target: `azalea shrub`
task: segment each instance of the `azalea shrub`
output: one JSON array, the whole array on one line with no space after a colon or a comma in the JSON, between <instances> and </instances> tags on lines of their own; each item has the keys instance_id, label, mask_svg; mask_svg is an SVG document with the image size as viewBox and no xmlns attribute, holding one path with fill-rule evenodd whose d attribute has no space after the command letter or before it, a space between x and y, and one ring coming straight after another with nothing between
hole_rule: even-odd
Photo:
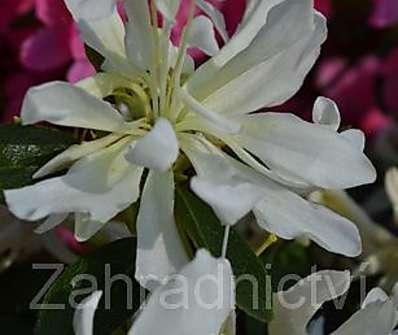
<instances>
[{"instance_id":1,"label":"azalea shrub","mask_svg":"<svg viewBox=\"0 0 398 335\"><path fill-rule=\"evenodd\" d=\"M0 232L1 267L6 285L14 281L21 305L6 292L4 326L25 334L134 334L195 334L199 335L266 334L274 335L293 334L394 334L398 321L398 246L394 227L398 209L398 176L395 149L396 70L398 6L394 1L260 0L15 0L4 1L0 35L5 51L2 79L5 95L0 136L0 188L4 222ZM31 284L22 280L19 271L24 271Z\"/></svg>"}]
</instances>

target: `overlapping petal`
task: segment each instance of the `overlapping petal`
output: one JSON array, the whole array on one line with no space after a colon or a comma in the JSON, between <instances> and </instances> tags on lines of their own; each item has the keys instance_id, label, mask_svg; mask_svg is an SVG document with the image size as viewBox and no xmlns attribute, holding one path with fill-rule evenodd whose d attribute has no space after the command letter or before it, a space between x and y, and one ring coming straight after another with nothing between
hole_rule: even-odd
<instances>
[{"instance_id":1,"label":"overlapping petal","mask_svg":"<svg viewBox=\"0 0 398 335\"><path fill-rule=\"evenodd\" d=\"M234 224L252 210L255 204L263 198L265 194L264 186L265 180L260 180L260 176L256 174L253 170L225 156L214 147L203 147L199 139L192 136L184 135L181 142L182 149L189 158L194 167L197 174L191 181L191 187L195 193L210 205L224 224Z\"/></svg>"},{"instance_id":2,"label":"overlapping petal","mask_svg":"<svg viewBox=\"0 0 398 335\"><path fill-rule=\"evenodd\" d=\"M291 114L264 113L242 117L242 130L238 137L238 142L257 157L261 159L263 163L276 173L285 176L306 182L321 188L332 189L343 189L373 182L376 176L375 168L357 145L348 145L347 138L323 126L306 122Z\"/></svg>"},{"instance_id":3,"label":"overlapping petal","mask_svg":"<svg viewBox=\"0 0 398 335\"><path fill-rule=\"evenodd\" d=\"M102 295L102 291L97 291L82 301L79 305L75 313L73 322L73 326L75 335L93 335L94 323L94 319L95 313Z\"/></svg>"},{"instance_id":4,"label":"overlapping petal","mask_svg":"<svg viewBox=\"0 0 398 335\"><path fill-rule=\"evenodd\" d=\"M198 16L193 19L191 30L191 34L189 40L190 47L194 47L199 49L208 55L213 56L218 53L219 47L215 36L213 23L210 19L204 16Z\"/></svg>"},{"instance_id":5,"label":"overlapping petal","mask_svg":"<svg viewBox=\"0 0 398 335\"><path fill-rule=\"evenodd\" d=\"M182 269L189 261L177 229L174 218L174 177L172 172L167 172L161 173L151 170L147 178L141 199L141 203L137 221L137 252L136 271L135 276L142 286L152 290L160 284L170 275L175 273Z\"/></svg>"},{"instance_id":6,"label":"overlapping petal","mask_svg":"<svg viewBox=\"0 0 398 335\"><path fill-rule=\"evenodd\" d=\"M269 107L281 104L297 92L305 77L319 55L320 47L326 37L326 23L324 18L312 8L312 1L304 0L298 1L286 1L269 11L266 24L260 28L257 34L246 48L220 67L212 66L219 56L215 57L197 71L187 84L187 88L191 94L209 108L220 113L241 114L249 113L265 106ZM234 43L233 38L225 48Z\"/></svg>"},{"instance_id":7,"label":"overlapping petal","mask_svg":"<svg viewBox=\"0 0 398 335\"><path fill-rule=\"evenodd\" d=\"M274 297L274 318L269 325L269 331L271 335L281 335L285 334L296 335L307 335L307 324L315 314L322 304L338 297L343 294L349 289L350 283L350 272L328 271L323 271L314 274L302 280L288 290L279 292Z\"/></svg>"},{"instance_id":8,"label":"overlapping petal","mask_svg":"<svg viewBox=\"0 0 398 335\"><path fill-rule=\"evenodd\" d=\"M98 52L114 64L120 64L125 58L125 48L124 43L125 29L121 18L118 13L113 0L108 0L102 1L99 5L97 1L89 0L64 0L75 21L78 23L82 38L86 44Z\"/></svg>"},{"instance_id":9,"label":"overlapping petal","mask_svg":"<svg viewBox=\"0 0 398 335\"><path fill-rule=\"evenodd\" d=\"M130 150L126 154L126 159L132 163L138 165L164 172L170 168L178 157L179 149L178 141L173 127L167 119L159 118L151 131L145 136L130 146Z\"/></svg>"},{"instance_id":10,"label":"overlapping petal","mask_svg":"<svg viewBox=\"0 0 398 335\"><path fill-rule=\"evenodd\" d=\"M52 214L75 213L85 213L90 214L90 219L104 224L137 200L139 196L139 186L143 169L132 165L124 159L124 151L127 145L126 141L121 142L100 151L87 156L74 164L66 175L60 177L52 178L24 188L4 191L8 206L15 215L24 220L35 221L45 218Z\"/></svg>"},{"instance_id":11,"label":"overlapping petal","mask_svg":"<svg viewBox=\"0 0 398 335\"><path fill-rule=\"evenodd\" d=\"M132 326L129 335L149 335L168 332L177 335L183 335L190 334L194 335L213 334L218 334L229 315L234 309L235 302L234 295L234 283L232 270L228 261L224 259L215 259L206 250L200 250L193 261L184 267L176 276L171 278L166 285L160 287L154 291L145 307ZM203 280L203 278L213 278L218 284L214 285L214 280Z\"/></svg>"},{"instance_id":12,"label":"overlapping petal","mask_svg":"<svg viewBox=\"0 0 398 335\"><path fill-rule=\"evenodd\" d=\"M351 257L357 257L361 252L361 238L358 230L352 222L327 208L307 201L294 193L286 190L280 190L268 194L255 206L254 213L258 223L262 228L284 239L308 238L315 242L328 251Z\"/></svg>"},{"instance_id":13,"label":"overlapping petal","mask_svg":"<svg viewBox=\"0 0 398 335\"><path fill-rule=\"evenodd\" d=\"M123 118L109 103L100 100L89 94L82 89L64 82L53 82L32 88L28 91L23 104L21 117L24 124L29 125L45 121L62 126L85 128L113 132L117 132L123 130L125 125Z\"/></svg>"},{"instance_id":14,"label":"overlapping petal","mask_svg":"<svg viewBox=\"0 0 398 335\"><path fill-rule=\"evenodd\" d=\"M390 335L395 327L397 322L397 314L396 310L397 308L391 299L385 300L387 301L378 300L368 304L356 313L346 322L334 332L330 335L345 335L358 334L371 335L375 334L382 335Z\"/></svg>"},{"instance_id":15,"label":"overlapping petal","mask_svg":"<svg viewBox=\"0 0 398 335\"><path fill-rule=\"evenodd\" d=\"M126 27L125 45L128 58L135 66L142 70L146 70L150 68L150 65L153 60L153 46L151 22L149 7L147 1L126 1L126 10L129 20Z\"/></svg>"},{"instance_id":16,"label":"overlapping petal","mask_svg":"<svg viewBox=\"0 0 398 335\"><path fill-rule=\"evenodd\" d=\"M287 188L256 172L252 169L226 156L206 142L203 145L198 137L183 135L181 141L183 150L192 162L197 174L191 181L191 187L194 192L210 205L224 224L234 224L248 213L253 210L259 225L264 229L284 239L291 239L307 237L329 251L352 257L358 256L361 251L361 240L358 230L352 222L326 208L308 201Z\"/></svg>"},{"instance_id":17,"label":"overlapping petal","mask_svg":"<svg viewBox=\"0 0 398 335\"><path fill-rule=\"evenodd\" d=\"M313 114L313 121L314 123L326 126L335 131L336 131L340 128L341 118L339 110L336 104L333 100L323 97L319 97L316 101L314 105Z\"/></svg>"}]
</instances>

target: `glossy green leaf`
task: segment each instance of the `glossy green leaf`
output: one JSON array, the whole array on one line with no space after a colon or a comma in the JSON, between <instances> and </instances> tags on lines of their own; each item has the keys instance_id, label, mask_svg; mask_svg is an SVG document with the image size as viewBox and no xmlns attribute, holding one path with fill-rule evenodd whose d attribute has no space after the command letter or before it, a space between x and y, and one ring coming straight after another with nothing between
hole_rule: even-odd
<instances>
[{"instance_id":1,"label":"glossy green leaf","mask_svg":"<svg viewBox=\"0 0 398 335\"><path fill-rule=\"evenodd\" d=\"M90 294L87 290L93 287L93 281L99 285L94 289L104 291L95 319L95 335L108 335L117 329L124 326L126 321L139 309L141 294L146 292L141 291L139 284L134 279L136 242L132 237L114 242L100 249L91 255L82 258L67 268L51 287L43 300L43 304L65 304L65 310L40 310L36 334L41 335L73 335L72 323L74 311L69 302L71 296L80 292L76 290L86 290L73 299L79 302ZM107 295L108 291L108 305L105 304ZM105 278L114 277L111 281ZM83 280L90 276L90 280ZM130 293L127 287L131 287Z\"/></svg>"},{"instance_id":2,"label":"glossy green leaf","mask_svg":"<svg viewBox=\"0 0 398 335\"><path fill-rule=\"evenodd\" d=\"M267 269L270 269L273 289L275 291L285 290L295 284L299 278L303 278L309 275L311 271L311 259L309 253L308 248L295 241L283 241L281 240L268 248L260 257ZM291 280L286 280L290 278Z\"/></svg>"},{"instance_id":3,"label":"glossy green leaf","mask_svg":"<svg viewBox=\"0 0 398 335\"><path fill-rule=\"evenodd\" d=\"M236 294L237 304L239 308L254 318L261 321L266 322L272 318L272 289L269 276L262 262L255 254L244 239L232 227L227 256L231 263L237 282ZM177 189L176 202L176 218L179 225L183 227L198 248L206 248L215 256L220 256L221 252L224 230L216 216L209 206L202 201L186 188L181 187Z\"/></svg>"},{"instance_id":4,"label":"glossy green leaf","mask_svg":"<svg viewBox=\"0 0 398 335\"><path fill-rule=\"evenodd\" d=\"M70 134L46 128L32 127L25 127L18 125L0 125L0 190L22 187L33 183L32 176L34 172L48 161L66 149L73 144L77 142Z\"/></svg>"},{"instance_id":5,"label":"glossy green leaf","mask_svg":"<svg viewBox=\"0 0 398 335\"><path fill-rule=\"evenodd\" d=\"M85 45L85 52L88 59L93 66L97 72L101 72L101 68L103 63L105 59L103 56L93 49L87 45Z\"/></svg>"}]
</instances>

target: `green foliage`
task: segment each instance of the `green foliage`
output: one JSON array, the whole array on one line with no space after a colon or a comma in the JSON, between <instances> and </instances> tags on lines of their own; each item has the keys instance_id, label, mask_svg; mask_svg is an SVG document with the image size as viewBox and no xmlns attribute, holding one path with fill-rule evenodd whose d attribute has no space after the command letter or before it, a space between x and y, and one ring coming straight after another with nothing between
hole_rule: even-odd
<instances>
[{"instance_id":1,"label":"green foliage","mask_svg":"<svg viewBox=\"0 0 398 335\"><path fill-rule=\"evenodd\" d=\"M294 274L294 279L303 278L310 274L311 270L311 260L308 248L294 241L286 241L280 240L268 248L260 257L266 267L271 273L273 291L276 292L283 277L289 275L289 277ZM260 334L264 335L268 334L267 325L256 320L246 315L241 321L242 321L246 334ZM287 289L296 283L294 282L296 281L290 280L283 285L283 289Z\"/></svg>"},{"instance_id":2,"label":"green foliage","mask_svg":"<svg viewBox=\"0 0 398 335\"><path fill-rule=\"evenodd\" d=\"M73 331L72 326L74 311L69 302L71 294L81 292L76 300L80 301L84 298L89 295L88 289L92 288L92 283L87 280L77 280L79 275L90 275L95 278L98 285L96 289L104 291L95 319L95 335L108 335L120 327L124 326L126 321L137 311L140 305L140 285L134 280L135 266L135 256L136 244L135 239L130 238L114 242L100 249L94 253L86 257L81 258L78 262L68 267L56 281L45 296L43 304L65 304L65 310L44 310L40 311L36 334L45 335L73 335ZM114 279L110 291L110 305L105 308L106 287L110 287L109 280L107 286L105 285L106 267L110 268L110 277L124 275L131 279L132 285L132 301L128 301L128 292L126 283L119 278L118 280Z\"/></svg>"},{"instance_id":3,"label":"green foliage","mask_svg":"<svg viewBox=\"0 0 398 335\"><path fill-rule=\"evenodd\" d=\"M280 240L265 251L260 257L267 269L270 269L272 278L273 291L285 290L295 284L295 282L291 280L284 283L283 287L277 287L283 284L282 280L285 276L292 275L297 278L303 278L309 275L311 271L311 259L309 253L308 248L294 241L289 241L289 242Z\"/></svg>"},{"instance_id":4,"label":"green foliage","mask_svg":"<svg viewBox=\"0 0 398 335\"><path fill-rule=\"evenodd\" d=\"M228 258L230 261L235 275L238 280L237 284L236 293L237 304L239 308L254 318L261 321L266 322L272 318L272 291L269 274L267 272L261 261L255 254L244 239L232 228L229 242L228 253ZM224 229L212 210L202 201L193 194L187 189L182 187L177 189L176 202L176 219L179 225L183 227L194 242L195 246L199 248L206 248L215 256L220 256L224 232ZM256 287L246 278L250 278L258 283L258 294L256 294Z\"/></svg>"},{"instance_id":5,"label":"green foliage","mask_svg":"<svg viewBox=\"0 0 398 335\"><path fill-rule=\"evenodd\" d=\"M85 45L85 52L88 59L93 66L97 72L101 72L101 67L105 59L103 56L89 46Z\"/></svg>"},{"instance_id":6,"label":"green foliage","mask_svg":"<svg viewBox=\"0 0 398 335\"><path fill-rule=\"evenodd\" d=\"M77 142L70 134L46 128L30 127L32 126L25 127L18 125L0 125L0 190L22 187L33 183L32 176L34 172L48 161L66 149L73 144Z\"/></svg>"}]
</instances>

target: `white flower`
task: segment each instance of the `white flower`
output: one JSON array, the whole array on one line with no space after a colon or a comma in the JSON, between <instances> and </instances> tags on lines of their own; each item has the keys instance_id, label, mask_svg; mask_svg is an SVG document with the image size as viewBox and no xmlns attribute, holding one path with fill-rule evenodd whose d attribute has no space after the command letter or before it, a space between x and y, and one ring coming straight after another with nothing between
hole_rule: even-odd
<instances>
[{"instance_id":1,"label":"white flower","mask_svg":"<svg viewBox=\"0 0 398 335\"><path fill-rule=\"evenodd\" d=\"M84 42L104 57L103 72L74 86L58 81L31 89L25 99L22 112L23 124L33 124L45 121L61 126L90 129L97 138L72 147L48 163L35 174L37 178L70 168L65 175L41 181L30 187L5 191L7 205L18 218L32 221L48 218L43 227L49 229L60 223L70 212L76 215L76 232L79 240L87 240L107 222L139 199L144 166L150 170L145 182L137 224L138 239L137 278L142 282L149 275L162 279L169 274L178 271L188 260L174 224L174 175L172 169L177 169L176 158L188 157L198 174L192 181L192 189L211 205L224 224L233 224L253 210L262 228L288 239L307 236L328 250L353 257L360 253L361 245L357 229L349 221L327 209L307 201L305 197L310 191L318 189L343 189L371 182L375 179L375 170L363 153L364 137L359 130L337 133L340 118L336 105L326 98L320 98L314 106L314 123L305 122L291 114L265 113L252 114L256 110L281 104L295 94L320 53L320 47L326 37L326 23L324 17L313 9L313 0L250 1L238 32L219 50L210 16L220 34L226 38L221 14L208 2L197 0L198 4L209 16L190 17L180 46L171 45L169 38L179 0L155 1L149 9L147 1L125 0L129 21L124 25L112 1L82 0L65 0L80 29ZM188 47L200 48L214 57L194 72L192 59L187 55ZM157 21L157 9L166 17L163 29L150 24ZM240 161L224 153L226 148L231 149Z\"/></svg>"},{"instance_id":2,"label":"white flower","mask_svg":"<svg viewBox=\"0 0 398 335\"><path fill-rule=\"evenodd\" d=\"M193 334L191 335L219 334L222 327L235 308L234 285L232 270L228 261L224 259L214 259L206 250L200 250L194 260L183 268L174 279L170 279L166 284L157 288L139 313L128 334L141 335L166 334L180 335ZM102 292L97 291L83 301L75 313L74 322L74 328L76 335L93 335L94 314L100 300ZM213 280L203 280L210 277L216 279L219 284L215 286ZM222 303L214 304L217 300Z\"/></svg>"},{"instance_id":3,"label":"white flower","mask_svg":"<svg viewBox=\"0 0 398 335\"><path fill-rule=\"evenodd\" d=\"M388 195L391 201L393 208L395 217L395 221L398 222L398 169L396 168L392 168L386 173L385 180L385 188Z\"/></svg>"},{"instance_id":4,"label":"white flower","mask_svg":"<svg viewBox=\"0 0 398 335\"><path fill-rule=\"evenodd\" d=\"M334 299L342 295L349 289L350 283L350 276L349 272L328 271L323 271L314 274L301 281L287 291L280 292L275 296L274 303L274 318L269 325L269 331L270 335L307 335L307 325L318 309L326 302ZM346 322L330 335L352 335L356 334L371 335L390 335L397 324L398 319L397 306L397 297L395 292L393 297L389 298L384 291L379 288L374 288L368 295L362 305L361 309L357 312ZM319 329L317 334L323 334L323 330Z\"/></svg>"}]
</instances>

